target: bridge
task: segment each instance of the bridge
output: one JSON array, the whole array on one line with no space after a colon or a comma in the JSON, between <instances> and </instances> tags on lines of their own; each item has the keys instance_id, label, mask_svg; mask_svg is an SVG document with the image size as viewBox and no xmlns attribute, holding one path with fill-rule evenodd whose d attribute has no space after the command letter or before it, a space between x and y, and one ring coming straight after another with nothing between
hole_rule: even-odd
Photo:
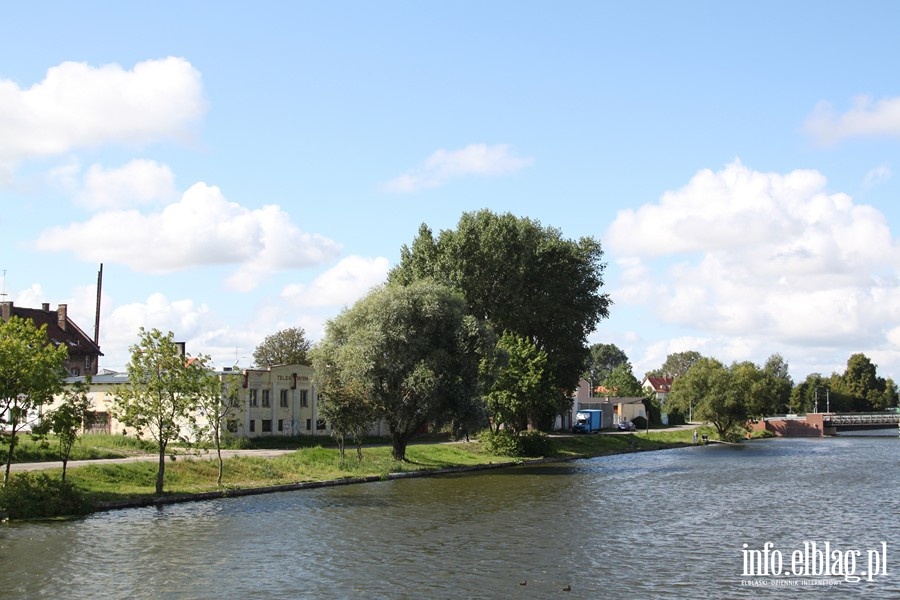
<instances>
[{"instance_id":1,"label":"bridge","mask_svg":"<svg viewBox=\"0 0 900 600\"><path fill-rule=\"evenodd\" d=\"M804 416L790 415L774 417L770 417L751 423L751 431L769 431L777 436L794 437L815 437L835 435L841 431L846 431L900 427L900 412L891 411L867 413L808 413Z\"/></svg>"}]
</instances>

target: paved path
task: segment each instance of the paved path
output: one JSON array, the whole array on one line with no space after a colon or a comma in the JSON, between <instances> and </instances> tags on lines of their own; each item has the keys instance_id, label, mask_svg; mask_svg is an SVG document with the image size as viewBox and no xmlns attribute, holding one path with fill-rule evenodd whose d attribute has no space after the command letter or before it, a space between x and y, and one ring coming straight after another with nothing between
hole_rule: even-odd
<instances>
[{"instance_id":1,"label":"paved path","mask_svg":"<svg viewBox=\"0 0 900 600\"><path fill-rule=\"evenodd\" d=\"M142 454L123 458L79 460L70 460L66 468L70 469L89 464L110 464L146 461L157 462L158 454ZM296 450L222 450L223 459L235 456L254 456L262 458L271 458L294 452ZM52 462L15 463L11 464L11 472L40 470L62 468L62 461ZM179 453L175 455L176 459L197 459L216 460L216 452L212 450L205 450L197 452L184 452L179 449ZM172 462L172 453L167 453L167 461Z\"/></svg>"}]
</instances>

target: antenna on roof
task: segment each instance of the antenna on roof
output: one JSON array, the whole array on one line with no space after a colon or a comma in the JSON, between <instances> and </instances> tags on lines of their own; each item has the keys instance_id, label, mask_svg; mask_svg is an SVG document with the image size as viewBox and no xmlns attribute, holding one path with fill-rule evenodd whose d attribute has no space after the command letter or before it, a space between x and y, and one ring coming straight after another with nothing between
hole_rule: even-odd
<instances>
[{"instance_id":1,"label":"antenna on roof","mask_svg":"<svg viewBox=\"0 0 900 600\"><path fill-rule=\"evenodd\" d=\"M2 292L0 292L0 301L6 301L7 294L5 290L6 280L6 274L7 270L3 268L2 273L3 273L2 282Z\"/></svg>"}]
</instances>

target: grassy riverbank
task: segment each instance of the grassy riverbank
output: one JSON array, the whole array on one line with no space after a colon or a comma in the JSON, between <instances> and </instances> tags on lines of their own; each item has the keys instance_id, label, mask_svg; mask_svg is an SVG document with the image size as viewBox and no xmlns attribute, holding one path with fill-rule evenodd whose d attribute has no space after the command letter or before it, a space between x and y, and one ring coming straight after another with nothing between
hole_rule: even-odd
<instances>
[{"instance_id":1,"label":"grassy riverbank","mask_svg":"<svg viewBox=\"0 0 900 600\"><path fill-rule=\"evenodd\" d=\"M348 448L343 463L336 447L301 447L287 454L271 458L244 456L229 458L225 461L223 488L232 491L275 487L298 483L370 478L387 478L389 474L507 464L529 459L489 454L478 441L453 443L436 443L415 443L408 446L406 463L391 459L391 449L388 445L365 446L361 460L357 459L355 448ZM68 469L67 479L85 495L88 502L93 506L153 498L157 466L155 462L134 462L130 463L91 464ZM553 453L546 458L566 459L678 447L692 444L692 431L676 431L654 430L649 433L577 436L557 436L552 439ZM216 484L217 462L207 455L202 458L182 455L166 465L165 482L166 495L172 497L222 491ZM52 477L59 477L59 469L49 469L42 472Z\"/></svg>"}]
</instances>

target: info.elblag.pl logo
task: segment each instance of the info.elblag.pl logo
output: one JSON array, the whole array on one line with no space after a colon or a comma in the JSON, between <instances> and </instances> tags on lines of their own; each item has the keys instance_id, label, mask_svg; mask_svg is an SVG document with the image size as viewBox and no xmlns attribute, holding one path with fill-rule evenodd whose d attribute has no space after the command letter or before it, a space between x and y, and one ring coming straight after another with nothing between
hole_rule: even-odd
<instances>
[{"instance_id":1,"label":"info.elblag.pl logo","mask_svg":"<svg viewBox=\"0 0 900 600\"><path fill-rule=\"evenodd\" d=\"M888 576L887 553L887 542L881 542L877 547L869 549L840 549L829 542L804 541L802 548L784 551L775 548L773 542L766 542L761 549L750 549L748 544L743 544L743 577L809 577L843 578L844 582L875 581L877 577Z\"/></svg>"}]
</instances>

